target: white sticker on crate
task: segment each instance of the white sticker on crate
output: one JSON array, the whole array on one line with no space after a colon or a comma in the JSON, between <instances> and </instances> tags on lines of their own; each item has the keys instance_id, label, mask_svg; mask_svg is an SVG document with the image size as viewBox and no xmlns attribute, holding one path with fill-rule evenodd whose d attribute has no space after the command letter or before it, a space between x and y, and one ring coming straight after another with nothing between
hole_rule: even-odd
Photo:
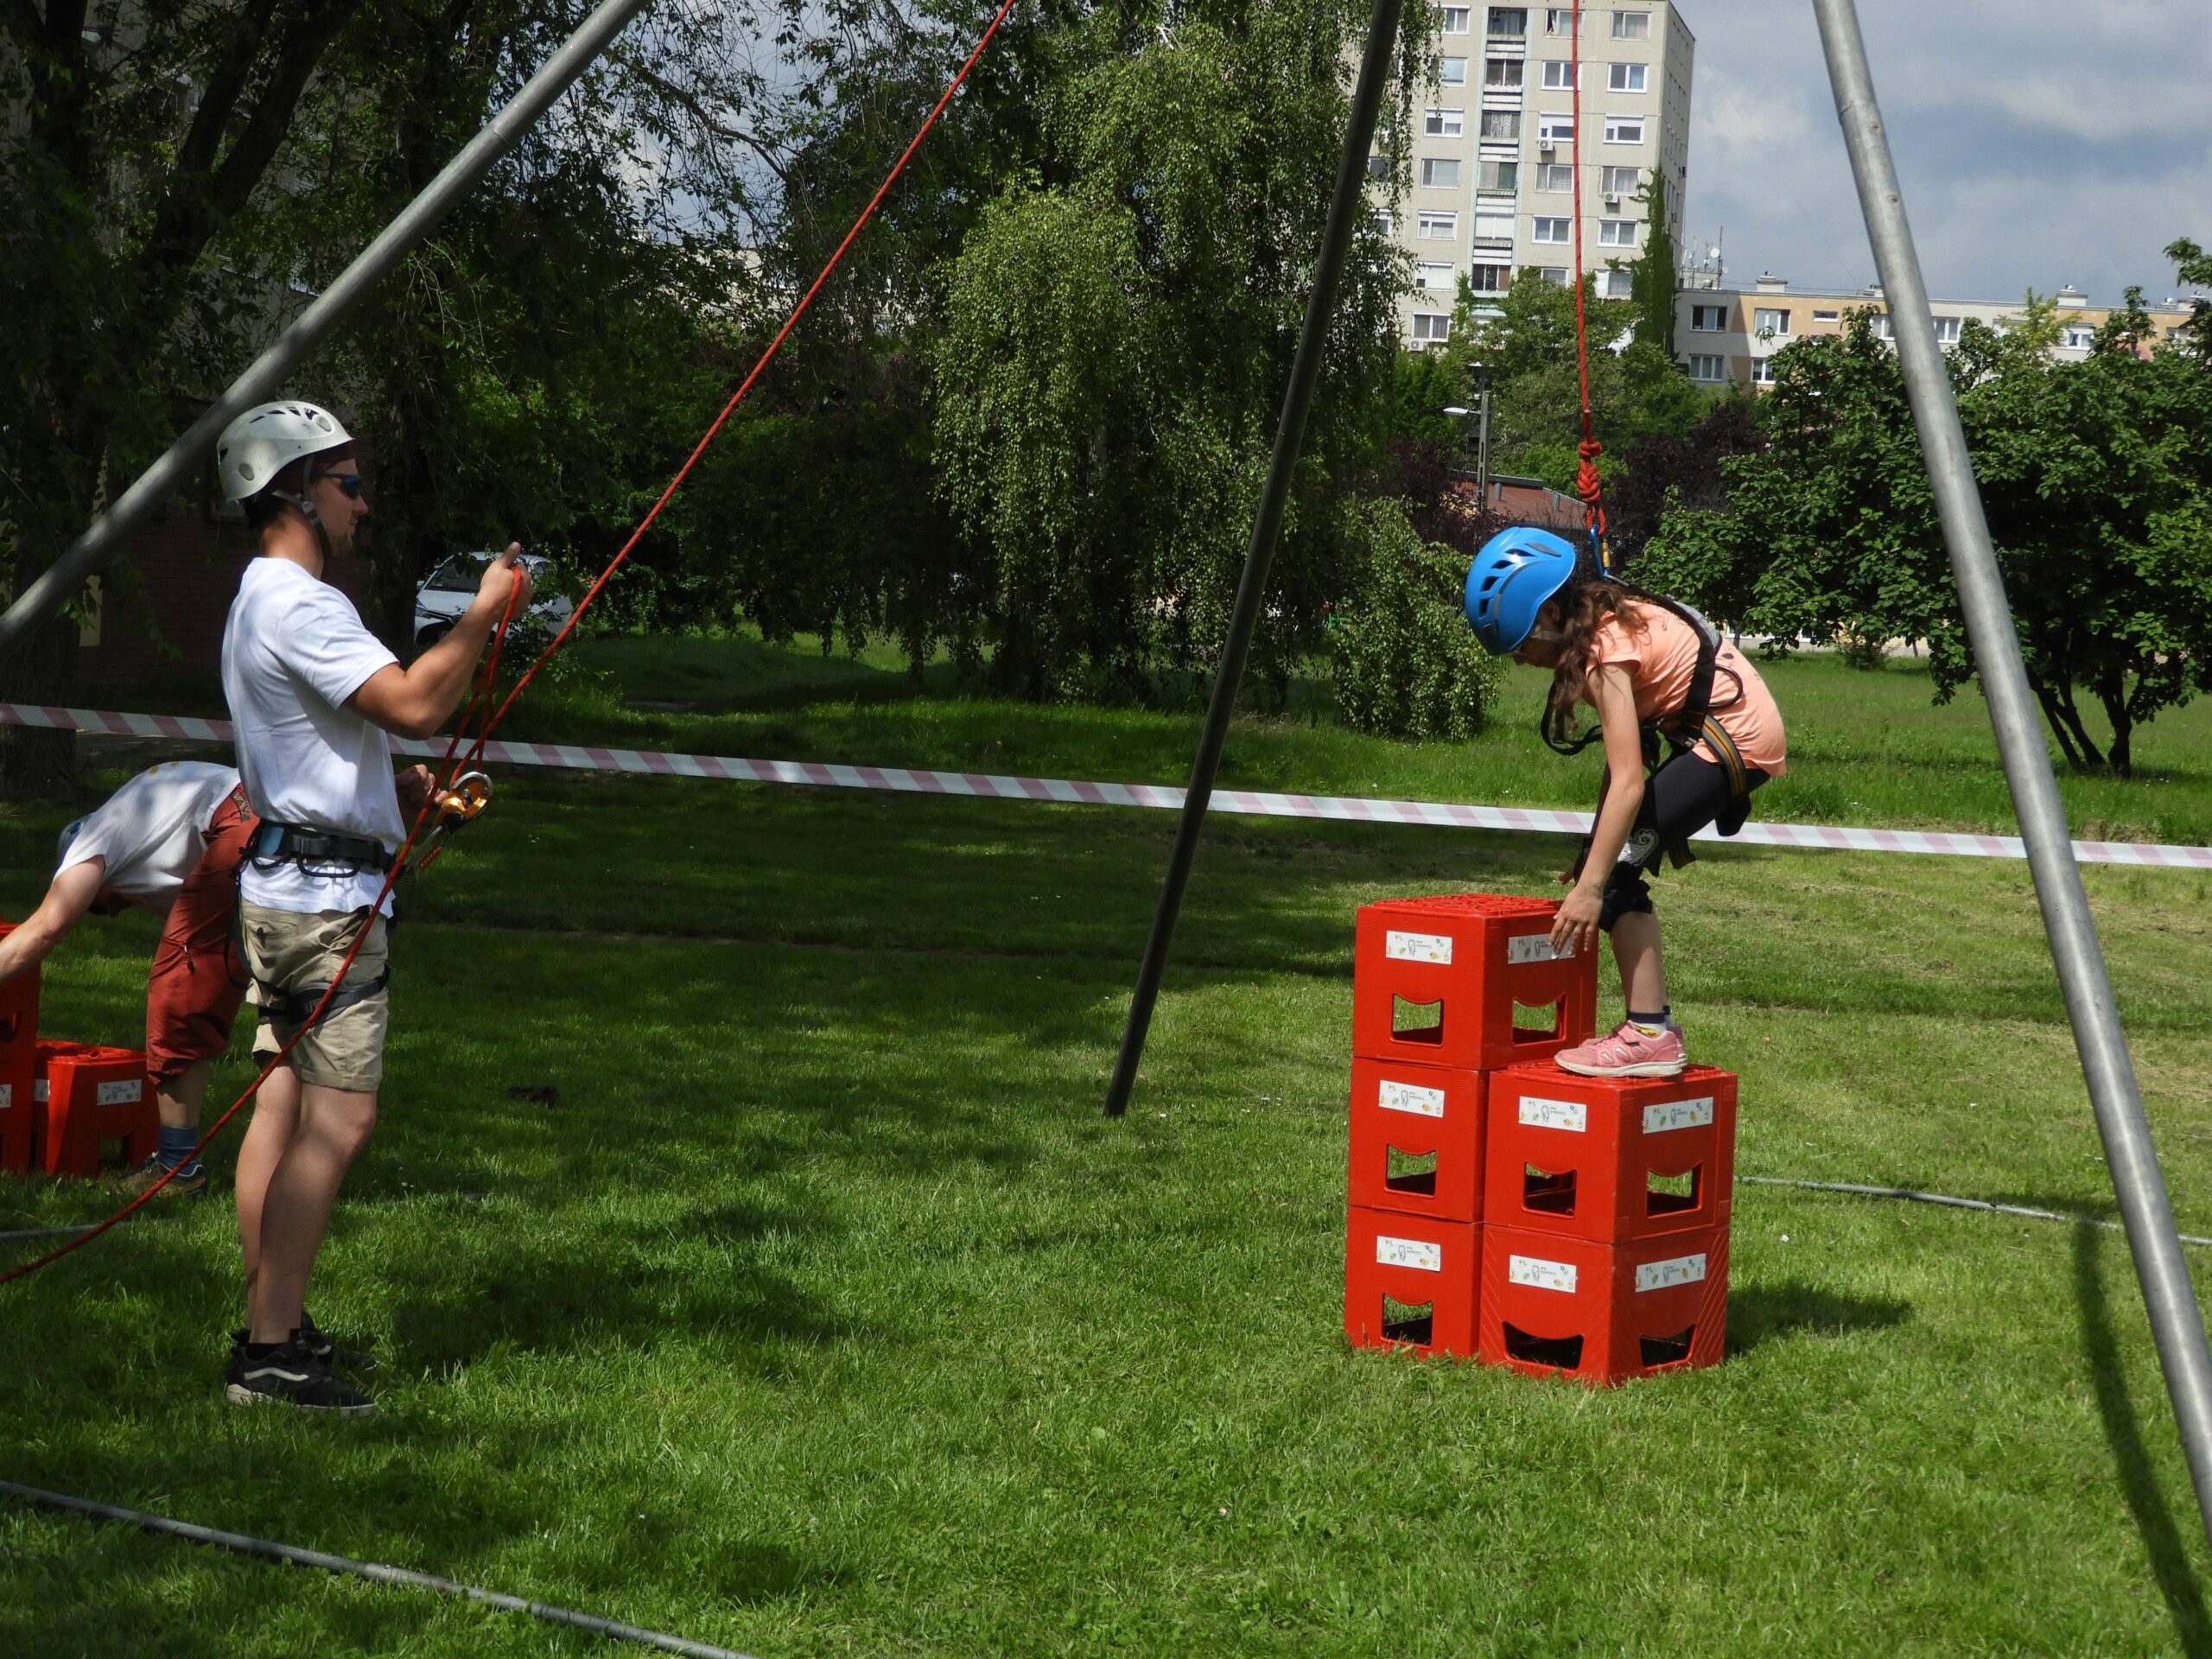
<instances>
[{"instance_id":1,"label":"white sticker on crate","mask_svg":"<svg viewBox=\"0 0 2212 1659\"><path fill-rule=\"evenodd\" d=\"M12 1107L12 1084L0 1084L0 1110Z\"/></svg>"},{"instance_id":2,"label":"white sticker on crate","mask_svg":"<svg viewBox=\"0 0 2212 1659\"><path fill-rule=\"evenodd\" d=\"M133 1078L99 1084L96 1090L96 1098L98 1105L105 1106L136 1103L143 1099L143 1079Z\"/></svg>"},{"instance_id":3,"label":"white sticker on crate","mask_svg":"<svg viewBox=\"0 0 2212 1659\"><path fill-rule=\"evenodd\" d=\"M50 1088L48 1080L45 1078L36 1078L34 1084L34 1103L46 1103L49 1097Z\"/></svg>"},{"instance_id":4,"label":"white sticker on crate","mask_svg":"<svg viewBox=\"0 0 2212 1659\"><path fill-rule=\"evenodd\" d=\"M1378 1104L1382 1109L1437 1118L1446 1115L1446 1096L1445 1090L1385 1079L1379 1084Z\"/></svg>"},{"instance_id":5,"label":"white sticker on crate","mask_svg":"<svg viewBox=\"0 0 2212 1659\"><path fill-rule=\"evenodd\" d=\"M1513 1254L1509 1258L1509 1279L1514 1284L1555 1291L1573 1293L1577 1287L1578 1267L1574 1264Z\"/></svg>"},{"instance_id":6,"label":"white sticker on crate","mask_svg":"<svg viewBox=\"0 0 2212 1659\"><path fill-rule=\"evenodd\" d=\"M1684 1256L1640 1265L1636 1269L1636 1290L1640 1293L1703 1281L1707 1275L1707 1255L1700 1252Z\"/></svg>"},{"instance_id":7,"label":"white sticker on crate","mask_svg":"<svg viewBox=\"0 0 2212 1659\"><path fill-rule=\"evenodd\" d=\"M1442 1268L1442 1248L1440 1243L1379 1235L1376 1247L1376 1262L1380 1266L1405 1268L1430 1272L1440 1272Z\"/></svg>"},{"instance_id":8,"label":"white sticker on crate","mask_svg":"<svg viewBox=\"0 0 2212 1659\"><path fill-rule=\"evenodd\" d=\"M1649 1104L1643 1109L1643 1125L1645 1134L1656 1134L1688 1128L1710 1125L1713 1122L1715 1103L1712 1096L1685 1100Z\"/></svg>"},{"instance_id":9,"label":"white sticker on crate","mask_svg":"<svg viewBox=\"0 0 2212 1659\"><path fill-rule=\"evenodd\" d=\"M1580 1134L1587 1131L1588 1106L1584 1103L1523 1096L1519 1100L1517 1117L1519 1124Z\"/></svg>"},{"instance_id":10,"label":"white sticker on crate","mask_svg":"<svg viewBox=\"0 0 2212 1659\"><path fill-rule=\"evenodd\" d=\"M1572 941L1565 950L1554 950L1548 932L1509 937L1506 956L1510 965L1569 958L1574 954Z\"/></svg>"},{"instance_id":11,"label":"white sticker on crate","mask_svg":"<svg viewBox=\"0 0 2212 1659\"><path fill-rule=\"evenodd\" d=\"M1440 965L1449 965L1452 960L1453 941L1450 937L1389 930L1386 937L1387 958Z\"/></svg>"}]
</instances>

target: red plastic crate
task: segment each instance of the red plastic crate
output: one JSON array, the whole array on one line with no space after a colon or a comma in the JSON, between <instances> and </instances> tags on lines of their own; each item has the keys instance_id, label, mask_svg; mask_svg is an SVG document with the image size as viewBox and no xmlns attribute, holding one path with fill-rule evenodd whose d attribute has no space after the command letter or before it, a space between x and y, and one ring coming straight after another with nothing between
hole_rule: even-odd
<instances>
[{"instance_id":1,"label":"red plastic crate","mask_svg":"<svg viewBox=\"0 0 2212 1659\"><path fill-rule=\"evenodd\" d=\"M45 1173L92 1178L100 1173L100 1141L106 1138L124 1141L125 1167L133 1166L155 1153L159 1144L159 1114L142 1051L43 1040L38 1044L36 1164Z\"/></svg>"},{"instance_id":2,"label":"red plastic crate","mask_svg":"<svg viewBox=\"0 0 2212 1659\"><path fill-rule=\"evenodd\" d=\"M1484 1076L1479 1072L1355 1058L1351 1074L1349 1198L1351 1205L1465 1222L1483 1221Z\"/></svg>"},{"instance_id":3,"label":"red plastic crate","mask_svg":"<svg viewBox=\"0 0 2212 1659\"><path fill-rule=\"evenodd\" d=\"M1468 893L1385 901L1361 907L1356 920L1353 1054L1360 1058L1484 1071L1550 1056L1592 1035L1596 1006L1596 953L1554 957L1548 934L1558 906L1551 901L1504 895ZM1530 1012L1530 1024L1516 1026L1516 1005Z\"/></svg>"},{"instance_id":4,"label":"red plastic crate","mask_svg":"<svg viewBox=\"0 0 2212 1659\"><path fill-rule=\"evenodd\" d=\"M1711 1067L1692 1067L1675 1079L1584 1077L1536 1062L1492 1073L1488 1081L1484 1219L1496 1224L1614 1243L1725 1225L1731 1218L1738 1078Z\"/></svg>"},{"instance_id":5,"label":"red plastic crate","mask_svg":"<svg viewBox=\"0 0 2212 1659\"><path fill-rule=\"evenodd\" d=\"M1439 1353L1473 1358L1477 1351L1477 1297L1483 1230L1477 1224L1353 1206L1348 1215L1344 1331L1353 1346L1407 1349L1424 1357Z\"/></svg>"},{"instance_id":6,"label":"red plastic crate","mask_svg":"<svg viewBox=\"0 0 2212 1659\"><path fill-rule=\"evenodd\" d=\"M1728 1233L1726 1226L1624 1243L1608 1243L1493 1224L1484 1228L1478 1349L1483 1360L1534 1375L1562 1375L1602 1387L1671 1370L1719 1363L1725 1344Z\"/></svg>"},{"instance_id":7,"label":"red plastic crate","mask_svg":"<svg viewBox=\"0 0 2212 1659\"><path fill-rule=\"evenodd\" d=\"M0 1170L21 1172L30 1168L38 1114L35 1109L35 1088L37 1071L36 1034L40 991L39 969L34 967L0 985ZM17 925L0 923L0 938L4 938Z\"/></svg>"}]
</instances>

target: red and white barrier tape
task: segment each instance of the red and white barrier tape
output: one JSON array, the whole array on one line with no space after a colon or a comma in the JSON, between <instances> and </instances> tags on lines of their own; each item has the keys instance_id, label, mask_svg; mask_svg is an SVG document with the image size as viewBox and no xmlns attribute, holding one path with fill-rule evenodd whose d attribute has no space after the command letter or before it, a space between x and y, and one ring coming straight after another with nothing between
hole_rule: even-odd
<instances>
[{"instance_id":1,"label":"red and white barrier tape","mask_svg":"<svg viewBox=\"0 0 2212 1659\"><path fill-rule=\"evenodd\" d=\"M1174 810L1182 808L1185 791L1177 787L651 752L493 740L486 747L486 759L499 763L769 783ZM1587 834L1592 819L1587 813L1354 797L1317 797L1217 788L1212 808L1235 814L1569 835ZM2018 837L1756 822L1731 839L1737 844L2009 859L2025 858ZM0 703L0 723L83 732L228 743L232 736L229 722L203 719ZM2212 847L2076 841L2074 853L2082 862L2212 869ZM403 753L423 757L443 753L439 744L401 740L394 745ZM1696 839L1722 839L1709 829Z\"/></svg>"}]
</instances>

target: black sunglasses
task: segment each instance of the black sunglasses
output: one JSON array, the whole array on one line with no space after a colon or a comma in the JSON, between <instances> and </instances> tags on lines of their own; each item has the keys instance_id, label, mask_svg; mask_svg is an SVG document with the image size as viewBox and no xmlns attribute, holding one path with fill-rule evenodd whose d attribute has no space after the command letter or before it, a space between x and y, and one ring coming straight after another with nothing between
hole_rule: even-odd
<instances>
[{"instance_id":1,"label":"black sunglasses","mask_svg":"<svg viewBox=\"0 0 2212 1659\"><path fill-rule=\"evenodd\" d=\"M359 474L329 472L319 475L321 480L334 482L348 499L359 499L363 493L363 479Z\"/></svg>"}]
</instances>

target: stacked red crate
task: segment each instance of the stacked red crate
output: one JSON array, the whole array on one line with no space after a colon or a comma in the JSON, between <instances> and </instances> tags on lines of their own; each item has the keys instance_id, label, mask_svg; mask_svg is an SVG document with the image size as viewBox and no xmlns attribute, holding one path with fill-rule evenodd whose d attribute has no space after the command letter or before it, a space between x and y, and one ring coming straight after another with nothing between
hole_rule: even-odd
<instances>
[{"instance_id":1,"label":"stacked red crate","mask_svg":"<svg viewBox=\"0 0 2212 1659\"><path fill-rule=\"evenodd\" d=\"M1487 1078L1496 1069L1548 1056L1591 1035L1595 1004L1594 963L1554 956L1548 942L1554 903L1505 895L1459 894L1364 906L1357 918L1345 1332L1352 1343L1473 1357L1478 1348Z\"/></svg>"},{"instance_id":2,"label":"stacked red crate","mask_svg":"<svg viewBox=\"0 0 2212 1659\"><path fill-rule=\"evenodd\" d=\"M0 1170L22 1172L30 1168L36 1115L34 1098L36 1071L37 1022L40 993L39 973L35 966L0 985ZM0 938L12 931L15 925L0 923Z\"/></svg>"},{"instance_id":3,"label":"stacked red crate","mask_svg":"<svg viewBox=\"0 0 2212 1659\"><path fill-rule=\"evenodd\" d=\"M1728 1222L1732 1195L1737 1080L1727 1073L1696 1067L1674 1079L1588 1079L1561 1071L1551 1057L1592 1035L1596 1001L1595 958L1554 956L1548 942L1554 903L1502 895L1465 894L1373 904L1357 914L1344 1330L1352 1344L1475 1357L1520 1370L1605 1384L1669 1368L1717 1363L1724 1338Z\"/></svg>"}]
</instances>

